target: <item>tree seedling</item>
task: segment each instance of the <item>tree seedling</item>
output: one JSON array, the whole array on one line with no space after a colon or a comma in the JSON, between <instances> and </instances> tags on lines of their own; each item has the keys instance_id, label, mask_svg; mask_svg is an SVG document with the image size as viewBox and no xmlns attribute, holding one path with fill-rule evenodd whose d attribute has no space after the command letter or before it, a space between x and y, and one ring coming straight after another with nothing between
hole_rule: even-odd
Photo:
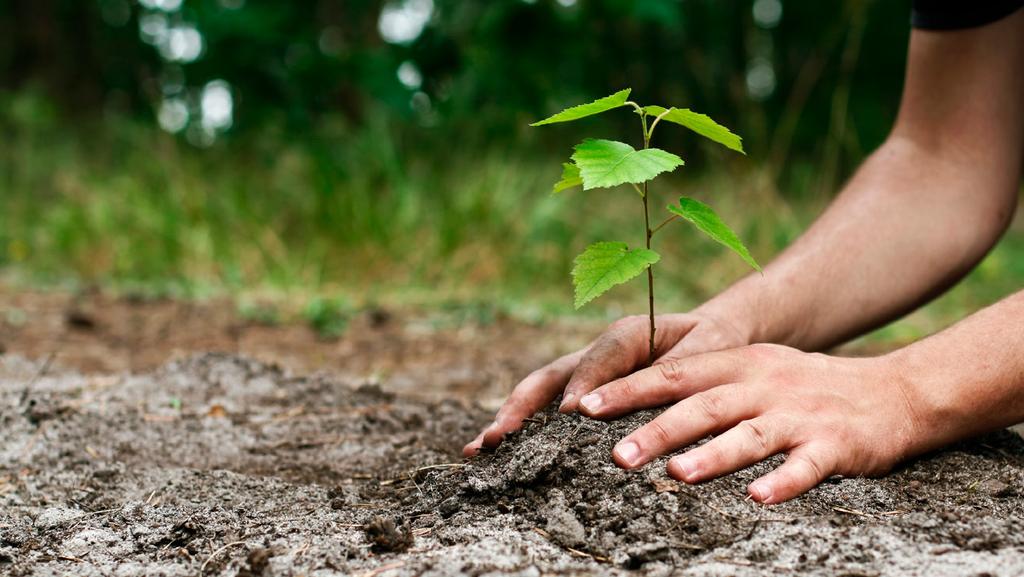
<instances>
[{"instance_id":1,"label":"tree seedling","mask_svg":"<svg viewBox=\"0 0 1024 577\"><path fill-rule=\"evenodd\" d=\"M670 215L653 229L650 224L648 183L660 174L671 172L685 163L678 155L649 146L655 129L662 120L678 124L730 149L744 154L740 137L707 116L685 109L643 106L629 100L630 88L586 104L572 107L531 125L536 126L572 121L630 105L639 117L643 136L643 148L638 150L623 142L598 139L588 139L577 145L569 163L564 163L561 179L552 187L555 194L580 185L585 190L630 184L642 200L646 247L630 249L626 242L612 241L597 242L588 247L575 259L572 274L575 292L574 304L577 309L617 285L633 279L646 271L648 283L649 323L649 363L653 363L655 356L654 280L653 265L659 261L661 255L651 249L652 236L677 217L688 221L699 230L736 253L749 265L760 272L760 267L737 236L709 206L691 198L681 197L678 203L667 206Z\"/></svg>"}]
</instances>

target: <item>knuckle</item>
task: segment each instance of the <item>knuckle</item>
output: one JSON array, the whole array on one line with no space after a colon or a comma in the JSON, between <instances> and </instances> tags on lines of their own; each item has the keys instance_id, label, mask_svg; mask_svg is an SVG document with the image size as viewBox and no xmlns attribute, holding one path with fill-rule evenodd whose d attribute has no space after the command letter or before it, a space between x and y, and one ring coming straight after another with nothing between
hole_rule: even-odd
<instances>
[{"instance_id":1,"label":"knuckle","mask_svg":"<svg viewBox=\"0 0 1024 577\"><path fill-rule=\"evenodd\" d=\"M534 370L528 375L528 379L538 381L548 382L549 381L557 380L561 373L550 365Z\"/></svg>"},{"instance_id":2,"label":"knuckle","mask_svg":"<svg viewBox=\"0 0 1024 577\"><path fill-rule=\"evenodd\" d=\"M756 450L760 453L768 453L771 449L771 444L769 436L762 423L752 420L745 420L737 425L743 433L753 444Z\"/></svg>"},{"instance_id":3,"label":"knuckle","mask_svg":"<svg viewBox=\"0 0 1024 577\"><path fill-rule=\"evenodd\" d=\"M615 331L621 329L626 322L629 317L624 317L617 319L609 324L604 334Z\"/></svg>"},{"instance_id":4,"label":"knuckle","mask_svg":"<svg viewBox=\"0 0 1024 577\"><path fill-rule=\"evenodd\" d=\"M655 445L659 447L667 447L671 445L673 438L668 428L661 422L657 418L649 423L645 428L646 435L653 443Z\"/></svg>"},{"instance_id":5,"label":"knuckle","mask_svg":"<svg viewBox=\"0 0 1024 577\"><path fill-rule=\"evenodd\" d=\"M666 382L672 383L676 383L680 381L682 377L682 373L679 360L674 359L655 364L657 365L660 378Z\"/></svg>"},{"instance_id":6,"label":"knuckle","mask_svg":"<svg viewBox=\"0 0 1024 577\"><path fill-rule=\"evenodd\" d=\"M809 358L813 359L817 362L824 362L831 358L827 354L819 352L813 352L807 353Z\"/></svg>"},{"instance_id":7,"label":"knuckle","mask_svg":"<svg viewBox=\"0 0 1024 577\"><path fill-rule=\"evenodd\" d=\"M806 356L810 369L816 371L826 371L831 364L831 356L818 352L813 353L807 353Z\"/></svg>"},{"instance_id":8,"label":"knuckle","mask_svg":"<svg viewBox=\"0 0 1024 577\"><path fill-rule=\"evenodd\" d=\"M566 390L575 392L581 389L590 389L598 378L603 357L599 356L585 359L579 365L573 372L567 383Z\"/></svg>"},{"instance_id":9,"label":"knuckle","mask_svg":"<svg viewBox=\"0 0 1024 577\"><path fill-rule=\"evenodd\" d=\"M811 473L815 482L819 482L829 476L831 472L828 468L824 466L823 459L816 453L810 453L805 455L801 459Z\"/></svg>"},{"instance_id":10,"label":"knuckle","mask_svg":"<svg viewBox=\"0 0 1024 577\"><path fill-rule=\"evenodd\" d=\"M766 343L755 343L742 348L741 350L745 353L751 356L762 356L769 353L771 350L771 345Z\"/></svg>"},{"instance_id":11,"label":"knuckle","mask_svg":"<svg viewBox=\"0 0 1024 577\"><path fill-rule=\"evenodd\" d=\"M585 354L587 349L582 350L567 354L560 357L548 364L546 368L557 370L564 373L569 372L576 366Z\"/></svg>"},{"instance_id":12,"label":"knuckle","mask_svg":"<svg viewBox=\"0 0 1024 577\"><path fill-rule=\"evenodd\" d=\"M765 359L774 358L785 354L790 350L789 347L772 343L756 343L743 347L741 350L748 356L757 359Z\"/></svg>"},{"instance_id":13,"label":"knuckle","mask_svg":"<svg viewBox=\"0 0 1024 577\"><path fill-rule=\"evenodd\" d=\"M608 387L610 393L607 397L632 399L637 397L640 392L640 388L631 375L622 379L613 387Z\"/></svg>"},{"instance_id":14,"label":"knuckle","mask_svg":"<svg viewBox=\"0 0 1024 577\"><path fill-rule=\"evenodd\" d=\"M623 331L616 330L607 332L601 336L589 354L585 358L584 363L589 364L600 358L604 358L618 353L626 343Z\"/></svg>"},{"instance_id":15,"label":"knuckle","mask_svg":"<svg viewBox=\"0 0 1024 577\"><path fill-rule=\"evenodd\" d=\"M710 391L706 391L697 394L692 397L696 405L696 409L708 420L712 422L719 422L725 413L724 401L721 396Z\"/></svg>"},{"instance_id":16,"label":"knuckle","mask_svg":"<svg viewBox=\"0 0 1024 577\"><path fill-rule=\"evenodd\" d=\"M646 317L639 315L631 315L619 319L615 321L610 325L609 330L613 332L625 331L635 329Z\"/></svg>"}]
</instances>

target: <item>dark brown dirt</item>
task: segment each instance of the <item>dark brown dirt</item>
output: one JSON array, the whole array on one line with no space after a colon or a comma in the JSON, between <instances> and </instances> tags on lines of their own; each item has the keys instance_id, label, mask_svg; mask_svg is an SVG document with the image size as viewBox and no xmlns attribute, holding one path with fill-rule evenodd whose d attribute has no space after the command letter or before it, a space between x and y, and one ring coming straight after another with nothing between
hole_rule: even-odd
<instances>
[{"instance_id":1,"label":"dark brown dirt","mask_svg":"<svg viewBox=\"0 0 1024 577\"><path fill-rule=\"evenodd\" d=\"M301 377L274 366L229 355L202 355L138 375L85 376L78 373L43 371L43 364L8 355L0 357L0 574L9 575L476 575L605 574L759 575L763 574L864 575L1014 575L1024 573L1024 537L1018 524L1024 513L1024 443L1010 432L992 435L922 459L883 479L835 479L791 503L765 508L744 499L743 487L771 462L694 488L666 479L663 460L635 473L617 469L608 458L613 442L652 415L648 413L609 423L547 412L495 452L466 462L457 457L459 446L487 421L488 411L453 401L429 402L385 393L376 387L320 375Z\"/></svg>"}]
</instances>

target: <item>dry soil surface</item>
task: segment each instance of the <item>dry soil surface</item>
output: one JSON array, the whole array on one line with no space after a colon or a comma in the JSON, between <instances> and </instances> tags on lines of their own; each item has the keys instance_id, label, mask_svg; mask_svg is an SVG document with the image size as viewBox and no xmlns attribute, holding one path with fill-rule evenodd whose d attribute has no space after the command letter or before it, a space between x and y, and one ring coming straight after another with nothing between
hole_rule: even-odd
<instances>
[{"instance_id":1,"label":"dry soil surface","mask_svg":"<svg viewBox=\"0 0 1024 577\"><path fill-rule=\"evenodd\" d=\"M346 328L333 338L319 334L299 316L281 311L283 303L256 306L274 320L240 312L240 306L226 298L197 301L110 295L102 292L29 291L6 287L0 278L0 351L36 359L54 358L56 365L89 374L149 371L190 354L216 352L238 354L306 373L325 369L346 379L379 382L387 389L423 399L470 397L493 404L502 400L518 379L556 357L584 346L605 327L605 323L590 321L527 322L512 318L487 303L466 303L429 309L388 309L376 307L345 312Z\"/></svg>"},{"instance_id":2,"label":"dry soil surface","mask_svg":"<svg viewBox=\"0 0 1024 577\"><path fill-rule=\"evenodd\" d=\"M195 356L146 372L85 375L9 354L0 356L0 575L140 575L541 575L545 574L654 575L1024 575L1024 495L1024 443L1012 433L995 434L921 459L883 479L834 479L796 501L765 508L744 499L743 487L770 462L694 488L666 480L662 460L636 473L619 470L607 458L614 441L652 415L648 413L609 423L545 412L493 453L463 462L458 447L487 421L488 411L454 401L431 401L384 393L379 388L326 375L300 376L278 367L229 354Z\"/></svg>"}]
</instances>

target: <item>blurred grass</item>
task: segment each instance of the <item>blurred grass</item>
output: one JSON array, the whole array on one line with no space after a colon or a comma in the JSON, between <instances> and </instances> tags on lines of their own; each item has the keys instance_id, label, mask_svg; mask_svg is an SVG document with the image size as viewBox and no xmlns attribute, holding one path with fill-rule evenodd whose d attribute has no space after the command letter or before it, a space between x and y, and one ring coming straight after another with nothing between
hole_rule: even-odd
<instances>
[{"instance_id":1,"label":"blurred grass","mask_svg":"<svg viewBox=\"0 0 1024 577\"><path fill-rule=\"evenodd\" d=\"M334 309L400 305L445 307L457 302L537 320L571 313L571 259L588 243L601 239L638 243L642 240L641 205L630 189L548 194L564 159L467 138L456 143L425 128L415 133L397 130L380 114L358 129L333 121L323 123L314 138L293 139L282 129L272 129L200 150L139 122L113 116L68 126L40 98L23 93L0 97L0 200L0 265L9 279L31 286L98 286L114 291L193 298L227 293L247 303L269 300L300 303L294 307L332 331L343 330L344 318ZM665 205L682 193L711 203L747 242L762 263L792 241L828 200L807 190L777 191L769 169L748 158L709 148L704 156L713 170L686 169L651 186L657 205ZM924 335L1020 287L1024 278L1024 231L1018 226L962 285L922 311L867 338L866 343L901 343ZM682 310L707 298L747 271L739 259L679 224L658 235L655 247L664 257L656 272L660 310ZM639 283L618 288L580 314L605 319L645 309L645 292ZM813 166L801 171L813 182Z\"/></svg>"}]
</instances>

